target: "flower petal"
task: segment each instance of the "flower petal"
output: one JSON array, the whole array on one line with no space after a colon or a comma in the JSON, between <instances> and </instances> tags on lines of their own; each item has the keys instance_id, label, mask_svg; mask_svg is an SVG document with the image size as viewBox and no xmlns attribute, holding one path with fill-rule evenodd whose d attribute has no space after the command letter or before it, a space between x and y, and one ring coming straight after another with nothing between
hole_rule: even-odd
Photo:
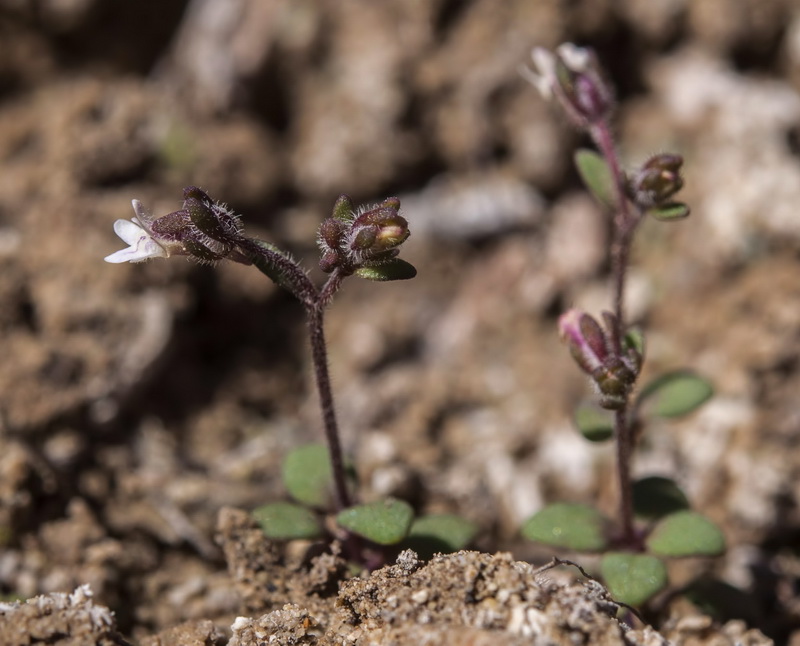
<instances>
[{"instance_id":1,"label":"flower petal","mask_svg":"<svg viewBox=\"0 0 800 646\"><path fill-rule=\"evenodd\" d=\"M133 221L119 219L115 221L113 226L115 233L126 243L133 246L142 235L148 235L144 229Z\"/></svg>"},{"instance_id":2,"label":"flower petal","mask_svg":"<svg viewBox=\"0 0 800 646\"><path fill-rule=\"evenodd\" d=\"M114 224L114 229L118 236L130 246L107 256L104 260L110 263L139 262L149 258L162 257L168 257L168 251L152 238L148 232L134 222L123 220L117 220Z\"/></svg>"}]
</instances>

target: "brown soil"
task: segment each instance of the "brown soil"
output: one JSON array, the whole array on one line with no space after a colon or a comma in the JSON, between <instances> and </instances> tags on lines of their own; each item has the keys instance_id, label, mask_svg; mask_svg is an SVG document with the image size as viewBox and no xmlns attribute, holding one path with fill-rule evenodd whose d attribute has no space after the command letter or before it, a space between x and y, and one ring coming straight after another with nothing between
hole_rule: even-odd
<instances>
[{"instance_id":1,"label":"brown soil","mask_svg":"<svg viewBox=\"0 0 800 646\"><path fill-rule=\"evenodd\" d=\"M800 124L800 15L793 1L616 2L277 0L149 0L133 3L0 0L0 594L0 644L108 644L520 644L524 643L735 644L800 643L800 512L800 328L798 128ZM592 502L613 515L616 498L611 447L587 444L571 427L569 411L591 391L556 338L555 316L571 304L597 313L608 305L604 217L581 190L569 162L579 138L516 72L533 45L552 46L571 40L596 47L618 90L621 149L631 165L662 149L684 154L691 218L676 225L647 222L636 242L629 313L648 329L647 376L689 365L714 381L717 396L685 421L652 424L645 433L634 471L677 478L695 507L721 524L730 548L724 558L672 564L673 590L701 575L726 600L714 621L680 595L662 599L645 615L651 629L618 609L602 588L571 570L536 572L553 554L518 537L521 523L544 504L558 500ZM278 465L290 447L320 438L301 308L256 272L231 263L209 268L174 259L133 266L106 265L101 258L121 247L112 230L113 220L130 217L133 197L158 214L175 210L185 185L198 185L242 214L248 232L286 247L314 268L316 227L341 191L364 203L397 193L413 231L403 255L420 269L418 278L400 285L347 281L326 319L344 446L359 469L362 500L398 495L421 512L457 512L481 526L475 549L423 563L408 553L368 578L352 579L340 555L308 544L270 545L242 511L285 497ZM593 558L571 555L591 571Z\"/></svg>"}]
</instances>

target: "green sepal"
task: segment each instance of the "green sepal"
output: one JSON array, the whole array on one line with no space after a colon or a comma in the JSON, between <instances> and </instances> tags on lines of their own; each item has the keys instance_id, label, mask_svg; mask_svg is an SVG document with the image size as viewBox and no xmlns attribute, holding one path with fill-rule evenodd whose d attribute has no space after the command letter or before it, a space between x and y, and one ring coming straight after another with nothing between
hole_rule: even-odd
<instances>
[{"instance_id":1,"label":"green sepal","mask_svg":"<svg viewBox=\"0 0 800 646\"><path fill-rule=\"evenodd\" d=\"M615 600L633 606L638 606L643 604L667 586L668 580L666 567L662 561L654 556L619 552L611 552L603 556L600 567L603 579L611 595Z\"/></svg>"},{"instance_id":2,"label":"green sepal","mask_svg":"<svg viewBox=\"0 0 800 646\"><path fill-rule=\"evenodd\" d=\"M330 459L327 447L321 444L309 444L297 448L291 451L285 458L282 465L282 478L287 491L295 500L308 506L325 508L331 500L332 480Z\"/></svg>"},{"instance_id":3,"label":"green sepal","mask_svg":"<svg viewBox=\"0 0 800 646\"><path fill-rule=\"evenodd\" d=\"M425 516L415 519L404 542L404 547L414 550L422 558L429 558L436 553L452 553L465 548L473 539L479 530L475 524L457 515L451 514L437 514Z\"/></svg>"},{"instance_id":4,"label":"green sepal","mask_svg":"<svg viewBox=\"0 0 800 646\"><path fill-rule=\"evenodd\" d=\"M614 413L589 402L581 404L577 407L574 413L574 423L583 436L588 440L594 442L603 442L612 438L614 434Z\"/></svg>"},{"instance_id":5,"label":"green sepal","mask_svg":"<svg viewBox=\"0 0 800 646\"><path fill-rule=\"evenodd\" d=\"M261 527L265 535L270 539L277 540L307 539L320 537L322 533L322 527L318 518L310 509L293 503L285 502L277 502L262 506L254 510L252 514Z\"/></svg>"},{"instance_id":6,"label":"green sepal","mask_svg":"<svg viewBox=\"0 0 800 646\"><path fill-rule=\"evenodd\" d=\"M349 224L353 222L356 217L354 205L351 198L347 194L342 194L337 199L333 207L331 217Z\"/></svg>"},{"instance_id":7,"label":"green sepal","mask_svg":"<svg viewBox=\"0 0 800 646\"><path fill-rule=\"evenodd\" d=\"M526 539L550 545L562 547L577 551L592 552L601 551L606 548L608 541L606 534L606 519L596 510L588 505L565 503L557 503L543 508L523 524L521 532Z\"/></svg>"},{"instance_id":8,"label":"green sepal","mask_svg":"<svg viewBox=\"0 0 800 646\"><path fill-rule=\"evenodd\" d=\"M383 545L391 545L397 543L407 536L414 516L413 508L406 502L395 499L386 500L355 506L344 510L337 515L336 520L340 526L375 543Z\"/></svg>"},{"instance_id":9,"label":"green sepal","mask_svg":"<svg viewBox=\"0 0 800 646\"><path fill-rule=\"evenodd\" d=\"M647 213L655 219L659 221L669 222L684 219L690 215L690 208L686 204L678 202L670 202L649 209Z\"/></svg>"},{"instance_id":10,"label":"green sepal","mask_svg":"<svg viewBox=\"0 0 800 646\"><path fill-rule=\"evenodd\" d=\"M606 162L600 154L590 149L578 149L574 155L574 163L586 187L603 206L614 209L616 203L613 178Z\"/></svg>"},{"instance_id":11,"label":"green sepal","mask_svg":"<svg viewBox=\"0 0 800 646\"><path fill-rule=\"evenodd\" d=\"M712 397L714 393L713 388L708 381L692 372L683 370L665 374L658 377L645 386L639 395L639 404L648 399L652 400L652 413L660 417L669 418L678 417L691 413Z\"/></svg>"},{"instance_id":12,"label":"green sepal","mask_svg":"<svg viewBox=\"0 0 800 646\"><path fill-rule=\"evenodd\" d=\"M634 482L632 486L632 494L634 511L637 516L648 519L658 519L676 512L689 509L689 503L685 494L672 479L659 476L650 476Z\"/></svg>"},{"instance_id":13,"label":"green sepal","mask_svg":"<svg viewBox=\"0 0 800 646\"><path fill-rule=\"evenodd\" d=\"M365 279L381 282L410 279L415 277L417 273L416 268L409 263L399 258L394 258L378 265L361 267L354 272L355 275Z\"/></svg>"},{"instance_id":14,"label":"green sepal","mask_svg":"<svg viewBox=\"0 0 800 646\"><path fill-rule=\"evenodd\" d=\"M725 552L725 539L720 529L710 520L697 512L687 511L680 511L665 517L656 526L647 538L646 543L648 550L654 554L667 557L717 556Z\"/></svg>"}]
</instances>

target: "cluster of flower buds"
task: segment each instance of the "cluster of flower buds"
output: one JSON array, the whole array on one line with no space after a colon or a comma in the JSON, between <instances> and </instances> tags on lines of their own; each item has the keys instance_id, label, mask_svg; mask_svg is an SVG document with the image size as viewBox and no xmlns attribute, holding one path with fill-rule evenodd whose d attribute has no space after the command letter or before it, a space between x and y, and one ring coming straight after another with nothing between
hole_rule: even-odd
<instances>
[{"instance_id":1,"label":"cluster of flower buds","mask_svg":"<svg viewBox=\"0 0 800 646\"><path fill-rule=\"evenodd\" d=\"M346 275L356 273L358 269L366 267L375 267L389 263L399 254L399 247L409 236L408 222L399 214L400 200L395 197L388 198L379 204L356 210L350 198L342 194L335 203L331 217L323 221L318 232L318 244L322 253L320 268L328 274L337 268Z\"/></svg>"},{"instance_id":2,"label":"cluster of flower buds","mask_svg":"<svg viewBox=\"0 0 800 646\"><path fill-rule=\"evenodd\" d=\"M608 311L603 313L606 330L591 316L577 309L570 309L559 318L559 330L562 340L566 341L574 359L581 369L590 375L600 394L600 405L605 408L615 410L625 405L641 368L643 360L643 349L640 341L634 334L627 334L620 341L620 351L616 350L612 335L616 327L616 317Z\"/></svg>"},{"instance_id":3,"label":"cluster of flower buds","mask_svg":"<svg viewBox=\"0 0 800 646\"><path fill-rule=\"evenodd\" d=\"M652 210L653 215L659 219L676 219L680 217L686 217L689 213L689 208L682 203L670 201L672 197L683 187L683 181L680 172L684 160L680 155L669 153L662 153L653 156L646 161L639 170L631 174L628 181L628 191L630 199L643 210ZM662 217L666 213L670 217Z\"/></svg>"},{"instance_id":4,"label":"cluster of flower buds","mask_svg":"<svg viewBox=\"0 0 800 646\"><path fill-rule=\"evenodd\" d=\"M582 48L570 43L563 43L554 52L538 47L531 52L535 68L522 67L519 72L536 87L544 98L549 100L555 98L576 125L583 128L607 118L614 104L613 93L610 85L603 76L594 51L588 48Z\"/></svg>"},{"instance_id":5,"label":"cluster of flower buds","mask_svg":"<svg viewBox=\"0 0 800 646\"><path fill-rule=\"evenodd\" d=\"M138 200L131 201L136 215L130 220L117 220L114 225L115 233L130 246L104 258L109 263L138 262L151 258L179 255L188 256L202 263L211 263L225 258L249 264L250 260L237 246L244 241L243 227L238 216L234 215L226 206L215 202L202 190L192 186L184 189L183 209L156 218L147 212Z\"/></svg>"}]
</instances>

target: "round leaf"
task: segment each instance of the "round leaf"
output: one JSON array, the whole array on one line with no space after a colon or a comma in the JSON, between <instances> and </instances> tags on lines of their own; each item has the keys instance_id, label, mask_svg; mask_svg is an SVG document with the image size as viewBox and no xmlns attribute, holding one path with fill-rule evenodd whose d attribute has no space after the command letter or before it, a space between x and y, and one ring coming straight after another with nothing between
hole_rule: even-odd
<instances>
[{"instance_id":1,"label":"round leaf","mask_svg":"<svg viewBox=\"0 0 800 646\"><path fill-rule=\"evenodd\" d=\"M657 220L666 222L680 220L688 217L690 213L690 209L686 204L678 202L673 202L660 205L649 210L648 213Z\"/></svg>"},{"instance_id":2,"label":"round leaf","mask_svg":"<svg viewBox=\"0 0 800 646\"><path fill-rule=\"evenodd\" d=\"M668 478L657 476L651 476L634 482L632 488L633 504L636 515L644 518L657 519L679 511L689 509L689 503L687 497L674 481Z\"/></svg>"},{"instance_id":3,"label":"round leaf","mask_svg":"<svg viewBox=\"0 0 800 646\"><path fill-rule=\"evenodd\" d=\"M463 549L469 544L476 534L478 529L475 524L459 516L451 514L441 514L425 516L415 519L411 527L406 542L407 547L414 550L423 558L428 558L437 552L450 553Z\"/></svg>"},{"instance_id":4,"label":"round leaf","mask_svg":"<svg viewBox=\"0 0 800 646\"><path fill-rule=\"evenodd\" d=\"M282 473L283 481L290 495L296 500L306 505L318 507L326 507L329 501L332 483L330 459L327 447L320 444L309 444L294 449L285 458L282 467Z\"/></svg>"},{"instance_id":5,"label":"round leaf","mask_svg":"<svg viewBox=\"0 0 800 646\"><path fill-rule=\"evenodd\" d=\"M528 520L522 528L522 535L529 540L579 551L599 551L604 549L608 543L605 534L605 519L598 511L586 505L563 503L558 503L543 508Z\"/></svg>"},{"instance_id":6,"label":"round leaf","mask_svg":"<svg viewBox=\"0 0 800 646\"><path fill-rule=\"evenodd\" d=\"M413 519L413 510L410 505L402 501L393 499L355 506L344 510L337 515L337 524L373 542L384 545L390 545L399 542L407 535Z\"/></svg>"},{"instance_id":7,"label":"round leaf","mask_svg":"<svg viewBox=\"0 0 800 646\"><path fill-rule=\"evenodd\" d=\"M411 279L415 277L417 273L416 268L409 263L399 258L394 258L375 266L362 267L356 270L354 274L365 279L380 282Z\"/></svg>"},{"instance_id":8,"label":"round leaf","mask_svg":"<svg viewBox=\"0 0 800 646\"><path fill-rule=\"evenodd\" d=\"M603 157L595 151L587 149L579 149L574 156L574 161L577 169L587 188L602 205L613 209L616 202L614 195L614 183L608 167Z\"/></svg>"},{"instance_id":9,"label":"round leaf","mask_svg":"<svg viewBox=\"0 0 800 646\"><path fill-rule=\"evenodd\" d=\"M664 564L660 559L649 555L625 553L609 553L603 556L601 563L601 574L613 598L628 605L637 606L642 604L667 586L667 572Z\"/></svg>"},{"instance_id":10,"label":"round leaf","mask_svg":"<svg viewBox=\"0 0 800 646\"><path fill-rule=\"evenodd\" d=\"M578 429L585 438L593 442L603 442L613 437L614 431L614 416L613 412L599 407L593 404L586 403L581 405L576 409L574 420Z\"/></svg>"},{"instance_id":11,"label":"round leaf","mask_svg":"<svg viewBox=\"0 0 800 646\"><path fill-rule=\"evenodd\" d=\"M286 540L319 537L323 532L318 518L312 511L305 507L287 502L277 502L262 506L254 510L252 514L261 527L265 535L274 540Z\"/></svg>"},{"instance_id":12,"label":"round leaf","mask_svg":"<svg viewBox=\"0 0 800 646\"><path fill-rule=\"evenodd\" d=\"M649 383L642 391L639 397L640 401L650 398L653 402L653 413L658 416L668 418L683 416L694 411L713 396L713 389L709 382L694 373L687 371L677 371L662 376Z\"/></svg>"},{"instance_id":13,"label":"round leaf","mask_svg":"<svg viewBox=\"0 0 800 646\"><path fill-rule=\"evenodd\" d=\"M688 511L682 511L670 515L661 520L646 540L648 550L654 554L671 557L706 556L716 556L722 554L725 549L725 541L721 530L711 521L699 513Z\"/></svg>"}]
</instances>

